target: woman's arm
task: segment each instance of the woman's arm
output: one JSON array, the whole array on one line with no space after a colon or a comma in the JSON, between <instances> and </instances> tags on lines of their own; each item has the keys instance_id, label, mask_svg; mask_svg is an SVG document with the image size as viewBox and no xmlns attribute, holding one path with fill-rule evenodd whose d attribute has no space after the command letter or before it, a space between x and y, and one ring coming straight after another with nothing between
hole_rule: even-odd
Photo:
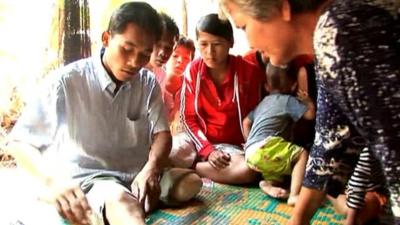
<instances>
[{"instance_id":1,"label":"woman's arm","mask_svg":"<svg viewBox=\"0 0 400 225\"><path fill-rule=\"evenodd\" d=\"M199 67L197 62L196 64L191 64L190 73L186 73L184 79L181 92L181 102L180 113L181 121L183 125L186 132L195 146L196 150L197 150L200 157L204 159L207 159L210 153L214 151L214 147L208 140L204 132L203 131L202 126L205 126L207 124L200 124L205 123L198 115L195 108L195 104L199 104L196 101L196 88L197 76L199 76L197 69Z\"/></svg>"},{"instance_id":2,"label":"woman's arm","mask_svg":"<svg viewBox=\"0 0 400 225\"><path fill-rule=\"evenodd\" d=\"M321 204L325 197L325 193L322 191L315 189L308 188L303 186L301 189L299 197L297 201L291 218L289 222L289 225L302 225L309 224L310 221L316 211L321 205Z\"/></svg>"}]
</instances>

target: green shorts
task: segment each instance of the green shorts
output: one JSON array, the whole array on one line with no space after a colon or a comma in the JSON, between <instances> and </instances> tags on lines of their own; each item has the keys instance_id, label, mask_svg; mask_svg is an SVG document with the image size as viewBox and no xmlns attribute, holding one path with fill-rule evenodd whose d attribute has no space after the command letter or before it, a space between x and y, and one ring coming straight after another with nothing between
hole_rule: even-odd
<instances>
[{"instance_id":1,"label":"green shorts","mask_svg":"<svg viewBox=\"0 0 400 225\"><path fill-rule=\"evenodd\" d=\"M253 144L247 148L245 153L246 161L247 165L252 169L257 171L261 173L264 179L269 181L276 182L282 182L286 175L291 175L292 169L294 162L298 158L300 154L304 149L301 147L286 141L281 137L276 136L272 136L267 138L262 141Z\"/></svg>"}]
</instances>

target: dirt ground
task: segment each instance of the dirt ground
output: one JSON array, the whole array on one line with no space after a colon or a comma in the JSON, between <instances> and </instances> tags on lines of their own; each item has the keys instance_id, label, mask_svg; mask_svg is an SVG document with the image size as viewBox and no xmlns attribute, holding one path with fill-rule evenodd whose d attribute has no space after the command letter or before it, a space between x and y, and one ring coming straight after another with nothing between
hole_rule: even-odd
<instances>
[{"instance_id":1,"label":"dirt ground","mask_svg":"<svg viewBox=\"0 0 400 225\"><path fill-rule=\"evenodd\" d=\"M14 159L7 153L6 153L4 149L1 148L1 144L0 146L0 168L9 168L17 166L15 164L15 163ZM6 125L2 123L0 129L0 143L3 143L7 134L8 134L11 128L11 126L5 127L4 125Z\"/></svg>"},{"instance_id":2,"label":"dirt ground","mask_svg":"<svg viewBox=\"0 0 400 225\"><path fill-rule=\"evenodd\" d=\"M12 127L15 123L16 119L12 120L11 120L3 115L0 115L1 116L0 119L1 124L0 131L0 168L6 168L15 167L16 165L14 160L5 150L1 148L1 145L3 145L6 137L7 135L10 131Z\"/></svg>"},{"instance_id":3,"label":"dirt ground","mask_svg":"<svg viewBox=\"0 0 400 225\"><path fill-rule=\"evenodd\" d=\"M16 167L16 166L15 162L13 158L7 154L5 154L1 149L0 151L0 168L11 168Z\"/></svg>"},{"instance_id":4,"label":"dirt ground","mask_svg":"<svg viewBox=\"0 0 400 225\"><path fill-rule=\"evenodd\" d=\"M11 168L16 167L16 165L14 159L2 149L0 147L0 169L3 168ZM2 141L0 137L0 142Z\"/></svg>"},{"instance_id":5,"label":"dirt ground","mask_svg":"<svg viewBox=\"0 0 400 225\"><path fill-rule=\"evenodd\" d=\"M16 166L14 159L8 154L1 147L4 143L6 137L16 122L25 104L22 100L16 89L14 89L10 97L10 101L8 107L1 107L0 110L0 168L8 167L7 168ZM9 108L6 110L3 108Z\"/></svg>"}]
</instances>

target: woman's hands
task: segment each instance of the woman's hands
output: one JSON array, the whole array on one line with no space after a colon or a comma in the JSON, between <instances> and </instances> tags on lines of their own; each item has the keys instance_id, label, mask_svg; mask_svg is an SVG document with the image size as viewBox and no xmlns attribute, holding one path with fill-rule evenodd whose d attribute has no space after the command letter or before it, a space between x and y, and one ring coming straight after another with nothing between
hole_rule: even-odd
<instances>
[{"instance_id":1,"label":"woman's hands","mask_svg":"<svg viewBox=\"0 0 400 225\"><path fill-rule=\"evenodd\" d=\"M228 154L221 151L213 150L215 151L211 152L208 158L208 161L210 165L214 168L218 170L223 169L228 166L229 166L231 158L232 157Z\"/></svg>"}]
</instances>

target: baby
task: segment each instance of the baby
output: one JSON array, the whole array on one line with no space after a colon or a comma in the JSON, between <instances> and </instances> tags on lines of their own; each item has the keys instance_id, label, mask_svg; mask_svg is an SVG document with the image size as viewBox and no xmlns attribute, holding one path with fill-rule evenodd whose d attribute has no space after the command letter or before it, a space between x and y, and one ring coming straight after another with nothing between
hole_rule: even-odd
<instances>
[{"instance_id":1,"label":"baby","mask_svg":"<svg viewBox=\"0 0 400 225\"><path fill-rule=\"evenodd\" d=\"M267 79L265 87L269 95L264 98L255 109L243 120L244 130L244 134L246 141L244 149L247 165L251 168L261 173L264 180L260 182L260 188L268 195L275 198L287 198L288 205L294 205L300 190L305 170L308 154L305 149L290 142L292 134L292 125L301 118L311 120L315 118L315 106L312 100L305 91L299 90L296 98L289 94L296 90L297 84L297 74L286 68L281 68L268 64L266 73ZM282 187L286 176L291 176L290 192Z\"/></svg>"}]
</instances>

